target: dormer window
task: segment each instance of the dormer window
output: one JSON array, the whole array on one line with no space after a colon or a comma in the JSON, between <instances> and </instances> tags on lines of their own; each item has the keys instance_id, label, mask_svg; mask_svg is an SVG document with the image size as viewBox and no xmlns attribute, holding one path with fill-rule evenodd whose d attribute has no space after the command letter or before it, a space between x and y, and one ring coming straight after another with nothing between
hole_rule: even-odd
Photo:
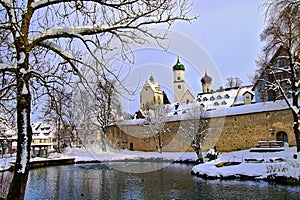
<instances>
[{"instance_id":1,"label":"dormer window","mask_svg":"<svg viewBox=\"0 0 300 200\"><path fill-rule=\"evenodd\" d=\"M214 106L219 106L219 104L220 103L216 102L215 101Z\"/></svg>"},{"instance_id":2,"label":"dormer window","mask_svg":"<svg viewBox=\"0 0 300 200\"><path fill-rule=\"evenodd\" d=\"M230 96L227 94L223 97L226 99L229 99Z\"/></svg>"},{"instance_id":3,"label":"dormer window","mask_svg":"<svg viewBox=\"0 0 300 200\"><path fill-rule=\"evenodd\" d=\"M224 101L223 100L222 105L227 105L226 101Z\"/></svg>"},{"instance_id":4,"label":"dormer window","mask_svg":"<svg viewBox=\"0 0 300 200\"><path fill-rule=\"evenodd\" d=\"M203 101L208 101L207 97L205 97L204 96Z\"/></svg>"},{"instance_id":5,"label":"dormer window","mask_svg":"<svg viewBox=\"0 0 300 200\"><path fill-rule=\"evenodd\" d=\"M222 99L222 98L219 94L217 97L218 100Z\"/></svg>"},{"instance_id":6,"label":"dormer window","mask_svg":"<svg viewBox=\"0 0 300 200\"><path fill-rule=\"evenodd\" d=\"M211 101L215 100L215 99L212 95L210 98Z\"/></svg>"}]
</instances>

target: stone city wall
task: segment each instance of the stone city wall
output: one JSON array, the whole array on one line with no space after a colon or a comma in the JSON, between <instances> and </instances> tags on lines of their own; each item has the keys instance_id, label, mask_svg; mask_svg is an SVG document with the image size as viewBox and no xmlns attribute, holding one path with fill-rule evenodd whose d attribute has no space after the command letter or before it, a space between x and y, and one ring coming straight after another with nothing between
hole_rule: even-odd
<instances>
[{"instance_id":1,"label":"stone city wall","mask_svg":"<svg viewBox=\"0 0 300 200\"><path fill-rule=\"evenodd\" d=\"M258 140L275 140L279 133L285 133L289 143L293 147L296 143L292 127L293 122L292 115L290 110L282 110L280 111L272 111L255 113L217 118L210 119L209 129L210 133L207 137L206 141L203 147L203 151L216 147L218 151L222 152L246 149L258 146ZM156 151L155 141L150 130L149 125L125 125L121 126L113 125L106 129L106 136L111 146L121 149L126 149L138 151ZM168 131L164 133L164 144L163 151L193 151L190 145L192 141L178 128L185 122L179 121L165 123L165 125L168 129Z\"/></svg>"}]
</instances>

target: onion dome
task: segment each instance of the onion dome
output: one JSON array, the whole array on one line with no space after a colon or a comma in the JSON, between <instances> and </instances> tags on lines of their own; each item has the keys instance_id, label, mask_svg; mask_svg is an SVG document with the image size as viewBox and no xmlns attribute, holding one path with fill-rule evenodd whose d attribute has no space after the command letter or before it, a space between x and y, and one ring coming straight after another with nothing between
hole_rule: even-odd
<instances>
[{"instance_id":1,"label":"onion dome","mask_svg":"<svg viewBox=\"0 0 300 200\"><path fill-rule=\"evenodd\" d=\"M180 64L179 58L178 56L177 61L177 62L173 67L173 71L178 70L183 70L184 71L185 70L185 66L181 63Z\"/></svg>"},{"instance_id":2,"label":"onion dome","mask_svg":"<svg viewBox=\"0 0 300 200\"><path fill-rule=\"evenodd\" d=\"M207 73L205 69L205 74L203 78L202 76L201 83L204 84L211 84L212 80L212 79L209 75L208 77Z\"/></svg>"}]
</instances>

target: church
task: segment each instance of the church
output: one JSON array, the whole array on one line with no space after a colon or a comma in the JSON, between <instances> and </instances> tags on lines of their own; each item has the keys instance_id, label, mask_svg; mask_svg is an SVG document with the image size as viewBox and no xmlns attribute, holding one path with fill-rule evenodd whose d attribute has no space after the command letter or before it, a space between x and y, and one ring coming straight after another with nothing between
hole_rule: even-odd
<instances>
[{"instance_id":1,"label":"church","mask_svg":"<svg viewBox=\"0 0 300 200\"><path fill-rule=\"evenodd\" d=\"M153 105L165 104L163 103L169 101L164 98L167 98L163 91L161 89L160 84L155 81L153 76L152 74L148 80L147 79L140 93L140 109L147 109ZM185 67L180 61L178 56L176 64L173 67L173 75L174 103L188 103L194 101L195 99L194 95L186 88L185 73Z\"/></svg>"}]
</instances>

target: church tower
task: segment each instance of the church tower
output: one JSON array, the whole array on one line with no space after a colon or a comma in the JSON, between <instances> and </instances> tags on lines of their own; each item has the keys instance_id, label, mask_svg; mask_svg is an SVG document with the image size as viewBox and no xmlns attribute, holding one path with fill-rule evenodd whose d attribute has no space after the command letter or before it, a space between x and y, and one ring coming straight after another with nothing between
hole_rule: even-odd
<instances>
[{"instance_id":1,"label":"church tower","mask_svg":"<svg viewBox=\"0 0 300 200\"><path fill-rule=\"evenodd\" d=\"M180 63L179 58L178 56L177 61L177 62L173 67L173 76L174 98L174 102L180 102L180 101L182 97L186 91L185 78L185 69L184 65Z\"/></svg>"},{"instance_id":2,"label":"church tower","mask_svg":"<svg viewBox=\"0 0 300 200\"><path fill-rule=\"evenodd\" d=\"M201 81L202 85L203 93L207 93L211 92L211 87L212 79L211 77L207 75L207 72L205 68L205 73L204 77L202 77Z\"/></svg>"}]
</instances>

